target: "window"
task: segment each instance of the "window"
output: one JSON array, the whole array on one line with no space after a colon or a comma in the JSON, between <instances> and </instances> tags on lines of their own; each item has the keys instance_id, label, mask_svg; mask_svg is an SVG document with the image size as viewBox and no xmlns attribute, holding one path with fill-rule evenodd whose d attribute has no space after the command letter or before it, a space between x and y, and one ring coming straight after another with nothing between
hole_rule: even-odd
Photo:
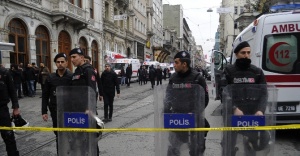
<instances>
[{"instance_id":1,"label":"window","mask_svg":"<svg viewBox=\"0 0 300 156\"><path fill-rule=\"evenodd\" d=\"M27 46L27 33L24 25L21 21L17 19L13 19L13 20L9 22L8 26L9 32L9 43L15 43L14 51L10 52L10 63L12 64L16 64L23 63L24 65L28 63L28 56L27 51L28 53Z\"/></svg>"},{"instance_id":2,"label":"window","mask_svg":"<svg viewBox=\"0 0 300 156\"><path fill-rule=\"evenodd\" d=\"M99 57L98 56L98 45L96 41L94 40L92 43L92 51L91 49L92 57L92 66L97 69L98 67L99 62L98 61Z\"/></svg>"},{"instance_id":3,"label":"window","mask_svg":"<svg viewBox=\"0 0 300 156\"><path fill-rule=\"evenodd\" d=\"M120 28L123 29L124 27L124 19L122 20L120 20ZM122 15L124 13L121 12L118 14Z\"/></svg>"},{"instance_id":4,"label":"window","mask_svg":"<svg viewBox=\"0 0 300 156\"><path fill-rule=\"evenodd\" d=\"M234 6L234 13L235 15L238 14L238 7L236 6Z\"/></svg>"},{"instance_id":5,"label":"window","mask_svg":"<svg viewBox=\"0 0 300 156\"><path fill-rule=\"evenodd\" d=\"M106 19L109 19L109 3L105 2L105 15L104 15Z\"/></svg>"},{"instance_id":6,"label":"window","mask_svg":"<svg viewBox=\"0 0 300 156\"><path fill-rule=\"evenodd\" d=\"M114 8L114 16L117 15L118 15L118 13L117 8ZM116 26L118 26L118 20L114 20L115 27Z\"/></svg>"},{"instance_id":7,"label":"window","mask_svg":"<svg viewBox=\"0 0 300 156\"><path fill-rule=\"evenodd\" d=\"M240 13L241 15L244 11L244 7L242 6L240 6Z\"/></svg>"},{"instance_id":8,"label":"window","mask_svg":"<svg viewBox=\"0 0 300 156\"><path fill-rule=\"evenodd\" d=\"M234 22L234 29L237 29L238 27L238 22Z\"/></svg>"},{"instance_id":9,"label":"window","mask_svg":"<svg viewBox=\"0 0 300 156\"><path fill-rule=\"evenodd\" d=\"M131 29L130 28L130 17L127 17L127 30Z\"/></svg>"},{"instance_id":10,"label":"window","mask_svg":"<svg viewBox=\"0 0 300 156\"><path fill-rule=\"evenodd\" d=\"M94 19L94 0L90 0L90 18L93 19Z\"/></svg>"},{"instance_id":11,"label":"window","mask_svg":"<svg viewBox=\"0 0 300 156\"><path fill-rule=\"evenodd\" d=\"M40 63L44 63L46 65L44 66L50 67L51 63L50 62L50 43L49 39L48 30L43 26L39 26L36 30L35 34L36 36L36 64L39 65Z\"/></svg>"},{"instance_id":12,"label":"window","mask_svg":"<svg viewBox=\"0 0 300 156\"><path fill-rule=\"evenodd\" d=\"M114 52L118 52L118 47L117 43L115 43L115 47Z\"/></svg>"},{"instance_id":13,"label":"window","mask_svg":"<svg viewBox=\"0 0 300 156\"><path fill-rule=\"evenodd\" d=\"M265 36L264 40L263 49L263 55L262 68L267 71L276 72L274 73L296 74L300 74L299 66L300 62L299 57L300 59L300 53L298 45L300 45L300 33L290 33L288 34L281 34L269 35Z\"/></svg>"},{"instance_id":14,"label":"window","mask_svg":"<svg viewBox=\"0 0 300 156\"><path fill-rule=\"evenodd\" d=\"M75 5L81 8L82 8L82 4L81 0L69 0L70 3Z\"/></svg>"},{"instance_id":15,"label":"window","mask_svg":"<svg viewBox=\"0 0 300 156\"><path fill-rule=\"evenodd\" d=\"M80 50L81 49L86 56L88 53L88 44L86 38L82 37L79 39Z\"/></svg>"}]
</instances>

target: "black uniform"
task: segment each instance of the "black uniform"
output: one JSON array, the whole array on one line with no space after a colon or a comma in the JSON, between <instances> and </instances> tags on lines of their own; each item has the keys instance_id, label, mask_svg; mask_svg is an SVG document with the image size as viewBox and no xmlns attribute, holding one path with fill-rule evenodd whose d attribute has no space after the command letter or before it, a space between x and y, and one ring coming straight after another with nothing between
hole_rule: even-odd
<instances>
[{"instance_id":1,"label":"black uniform","mask_svg":"<svg viewBox=\"0 0 300 156\"><path fill-rule=\"evenodd\" d=\"M246 69L240 68L235 64L232 65L228 65L224 70L223 77L222 75L221 81L222 81L220 85L225 86L229 84L266 84L266 81L262 70L253 65L251 65ZM244 114L252 115L256 113L258 111L260 111L265 112L266 102L262 102L267 99L259 99L260 100L264 100L259 102L257 100L253 101L243 102L237 102L239 97L235 98L236 102L235 102L234 106L238 108L244 112ZM258 88L261 97L266 97L267 92L267 88ZM250 104L250 102L253 107L250 107L246 105ZM234 91L237 92L239 91Z\"/></svg>"},{"instance_id":2,"label":"black uniform","mask_svg":"<svg viewBox=\"0 0 300 156\"><path fill-rule=\"evenodd\" d=\"M89 86L95 91L95 95L97 95L97 74L91 64L84 63L86 64L81 65L76 68L72 78L71 85L74 86ZM97 155L99 155L99 148L97 144ZM100 88L100 84L98 84L98 88ZM97 111L95 107L95 111L97 114ZM95 99L97 98L96 96ZM102 89L102 86L101 87Z\"/></svg>"},{"instance_id":3,"label":"black uniform","mask_svg":"<svg viewBox=\"0 0 300 156\"><path fill-rule=\"evenodd\" d=\"M171 77L169 81L169 84L199 84L205 91L205 108L208 104L209 100L207 86L204 78L197 72L191 69L190 68L187 72L183 73L174 73ZM170 146L168 150L168 156L174 155L175 156L180 155L180 149L178 149L178 144L181 142L186 143L188 140L189 132L170 132L170 135L169 140L171 145ZM164 112L166 113L170 113L170 109L173 113L189 113L194 111L192 106L182 105L182 102L178 101L174 103L180 103L180 105L174 105L170 106L165 104ZM191 145L190 150L190 155L192 155L196 153L203 153L205 149L205 138L202 138L199 140L204 142L198 142ZM210 127L208 122L207 122L205 118L205 127ZM193 131L191 135L197 135ZM207 133L206 131L205 135L206 137ZM196 112L199 113L201 112ZM181 141L176 141L179 140Z\"/></svg>"},{"instance_id":4,"label":"black uniform","mask_svg":"<svg viewBox=\"0 0 300 156\"><path fill-rule=\"evenodd\" d=\"M115 72L111 71L109 72L105 70L102 74L101 76L101 80L103 85L103 89L104 105L104 116L105 120L112 119L113 111L113 104L115 95L115 91L117 91L117 94L120 94L120 87L118 81L117 75ZM109 112L108 110L109 108Z\"/></svg>"},{"instance_id":5,"label":"black uniform","mask_svg":"<svg viewBox=\"0 0 300 156\"><path fill-rule=\"evenodd\" d=\"M236 85L236 87L232 86L232 90L228 93L232 98L232 110L227 110L227 112L223 111L228 114L233 114L234 109L238 108L243 111L244 115L254 115L258 111L264 112L266 108L267 100L267 89L265 85L258 86L252 84L266 84L265 78L262 70L251 64L247 67L240 67L235 62L235 64L227 66L224 70L223 74L221 78L221 86L224 87L229 84ZM222 143L223 148L229 148L224 145L225 141L231 140L231 144L232 146L230 151L231 151L230 155L234 156L236 152L235 145L236 145L237 137L238 132L229 132L230 135L224 135L228 139L223 138ZM245 151L246 155L256 156L255 150L250 150L249 146L248 146L247 142L244 142ZM268 135L263 135L268 133L264 130L263 133L259 135L264 138L264 144L261 140L261 147L264 148L264 146L268 144ZM230 121L225 121L224 117L224 122L230 123ZM225 156L225 152L223 149L223 153ZM252 135L257 133L251 133ZM247 133L243 133L243 135ZM251 137L254 138L254 136ZM248 97L243 97L246 96Z\"/></svg>"},{"instance_id":6,"label":"black uniform","mask_svg":"<svg viewBox=\"0 0 300 156\"><path fill-rule=\"evenodd\" d=\"M93 67L89 64L86 64L86 63L81 66L78 66L75 71L73 75L72 81L71 84L73 86L90 86L95 92L96 93L97 78L97 74L95 72Z\"/></svg>"},{"instance_id":7,"label":"black uniform","mask_svg":"<svg viewBox=\"0 0 300 156\"><path fill-rule=\"evenodd\" d=\"M12 104L12 109L19 108L19 107L17 95L13 81L12 77L9 72L9 71L5 69L0 67L0 117L0 126L11 127L11 125L9 109L7 105L10 101L11 98ZM15 142L14 132L10 130L9 131L5 130L1 130L1 135L6 145L6 149L8 156L19 156L19 153L16 146L16 140Z\"/></svg>"},{"instance_id":8,"label":"black uniform","mask_svg":"<svg viewBox=\"0 0 300 156\"><path fill-rule=\"evenodd\" d=\"M72 77L72 73L68 70L67 69L62 77L61 78L58 74L56 70L56 73L51 73L47 78L45 82L44 87L42 91L42 115L47 113L49 107L51 117L53 122L53 127L56 128L57 126L57 109L56 92L56 88L59 86L69 86L71 82ZM56 136L56 142L58 141L57 137L57 131L54 131L54 132ZM49 100L50 98L50 102Z\"/></svg>"}]
</instances>

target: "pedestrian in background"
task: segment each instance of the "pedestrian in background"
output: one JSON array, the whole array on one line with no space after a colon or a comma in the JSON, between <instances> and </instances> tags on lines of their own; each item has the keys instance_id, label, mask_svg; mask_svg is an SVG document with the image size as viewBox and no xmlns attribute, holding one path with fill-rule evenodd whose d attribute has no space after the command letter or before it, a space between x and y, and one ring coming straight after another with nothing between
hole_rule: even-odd
<instances>
[{"instance_id":1,"label":"pedestrian in background","mask_svg":"<svg viewBox=\"0 0 300 156\"><path fill-rule=\"evenodd\" d=\"M120 73L121 79L121 86L125 85L126 75L124 68L124 66L122 66L121 69Z\"/></svg>"},{"instance_id":2,"label":"pedestrian in background","mask_svg":"<svg viewBox=\"0 0 300 156\"><path fill-rule=\"evenodd\" d=\"M33 97L35 96L34 83L36 78L35 77L35 73L34 69L33 69L31 64L28 64L26 69L25 70L25 79L27 83L28 95L29 97Z\"/></svg>"},{"instance_id":3,"label":"pedestrian in background","mask_svg":"<svg viewBox=\"0 0 300 156\"><path fill-rule=\"evenodd\" d=\"M105 69L101 76L101 78L103 86L104 107L104 122L108 122L112 121L113 111L113 105L115 94L115 92L117 92L117 96L119 99L120 91L120 87L118 81L117 74L113 71L111 69L111 65L109 64L105 64Z\"/></svg>"},{"instance_id":4,"label":"pedestrian in background","mask_svg":"<svg viewBox=\"0 0 300 156\"><path fill-rule=\"evenodd\" d=\"M142 66L139 67L141 68L139 68L137 73L139 84L140 85L142 85L144 80L143 81L144 74Z\"/></svg>"},{"instance_id":5,"label":"pedestrian in background","mask_svg":"<svg viewBox=\"0 0 300 156\"><path fill-rule=\"evenodd\" d=\"M156 72L153 65L152 64L149 68L149 77L151 84L151 88L153 89L155 84Z\"/></svg>"},{"instance_id":6,"label":"pedestrian in background","mask_svg":"<svg viewBox=\"0 0 300 156\"><path fill-rule=\"evenodd\" d=\"M69 86L71 82L72 78L72 74L68 69L67 71L68 62L66 54L62 53L60 53L55 56L54 61L57 68L56 72L49 75L47 77L45 81L44 86L42 90L42 117L44 121L48 121L48 109L49 109L53 124L53 128L57 128L57 109L56 92L56 88L59 86ZM57 148L58 142L58 136L57 131L53 131L56 137L56 147L58 153L58 146Z\"/></svg>"},{"instance_id":7,"label":"pedestrian in background","mask_svg":"<svg viewBox=\"0 0 300 156\"><path fill-rule=\"evenodd\" d=\"M35 72L35 77L34 86L34 90L36 93L36 87L39 77L39 68L35 65L37 64L33 62L32 64L31 62L32 68L33 68Z\"/></svg>"},{"instance_id":8,"label":"pedestrian in background","mask_svg":"<svg viewBox=\"0 0 300 156\"><path fill-rule=\"evenodd\" d=\"M49 69L47 69L49 68L45 66L44 63L40 63L40 70L38 76L39 74L39 82L41 85L41 89L43 90L45 82L47 78L50 73Z\"/></svg>"},{"instance_id":9,"label":"pedestrian in background","mask_svg":"<svg viewBox=\"0 0 300 156\"><path fill-rule=\"evenodd\" d=\"M160 84L161 86L162 84L162 82L163 72L160 66L158 65L156 70L156 74L157 86Z\"/></svg>"},{"instance_id":10,"label":"pedestrian in background","mask_svg":"<svg viewBox=\"0 0 300 156\"><path fill-rule=\"evenodd\" d=\"M22 98L21 92L22 76L22 71L23 70L19 69L18 65L12 65L11 68L10 73L11 71L11 75L13 79L14 84L18 97L18 98Z\"/></svg>"},{"instance_id":11,"label":"pedestrian in background","mask_svg":"<svg viewBox=\"0 0 300 156\"><path fill-rule=\"evenodd\" d=\"M131 65L130 63L126 69L126 73L127 83L127 87L130 87L131 77L133 72L132 71Z\"/></svg>"},{"instance_id":12,"label":"pedestrian in background","mask_svg":"<svg viewBox=\"0 0 300 156\"><path fill-rule=\"evenodd\" d=\"M143 78L144 84L147 84L147 80L148 82L147 77L148 73L145 66L144 65L142 70L143 72Z\"/></svg>"},{"instance_id":13,"label":"pedestrian in background","mask_svg":"<svg viewBox=\"0 0 300 156\"><path fill-rule=\"evenodd\" d=\"M24 63L20 63L19 65L19 69L21 69L22 73L22 90L24 97L27 96L28 96L28 91L27 82L25 77L25 73L26 69L23 64Z\"/></svg>"},{"instance_id":14,"label":"pedestrian in background","mask_svg":"<svg viewBox=\"0 0 300 156\"><path fill-rule=\"evenodd\" d=\"M13 81L13 79L9 71L2 67L0 69L0 121L0 126L11 127L11 117L8 106L7 105L10 101L11 100L13 112L12 115L15 116L19 116L20 114L18 100L17 95ZM17 149L14 133L12 130L1 130L1 136L6 146L7 155L10 156L19 156L19 152Z\"/></svg>"},{"instance_id":15,"label":"pedestrian in background","mask_svg":"<svg viewBox=\"0 0 300 156\"><path fill-rule=\"evenodd\" d=\"M164 68L163 71L164 76L164 80L166 80L167 74L167 68Z\"/></svg>"}]
</instances>

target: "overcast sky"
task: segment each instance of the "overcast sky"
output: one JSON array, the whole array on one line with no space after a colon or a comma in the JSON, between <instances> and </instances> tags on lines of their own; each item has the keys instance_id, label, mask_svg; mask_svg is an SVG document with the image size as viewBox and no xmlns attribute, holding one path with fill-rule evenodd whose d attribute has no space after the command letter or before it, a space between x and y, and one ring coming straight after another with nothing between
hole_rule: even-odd
<instances>
[{"instance_id":1,"label":"overcast sky","mask_svg":"<svg viewBox=\"0 0 300 156\"><path fill-rule=\"evenodd\" d=\"M215 34L217 30L219 23L219 14L215 11L220 7L221 1L222 0L163 0L163 4L168 4L172 5L181 4L183 7L183 17L187 19L186 20L190 28L195 39L197 45L202 45L205 54L208 54L208 50L209 51L214 48L213 47L215 42L210 40L215 38ZM207 12L207 11L210 7L213 11L214 12ZM206 41L209 40L211 41Z\"/></svg>"}]
</instances>

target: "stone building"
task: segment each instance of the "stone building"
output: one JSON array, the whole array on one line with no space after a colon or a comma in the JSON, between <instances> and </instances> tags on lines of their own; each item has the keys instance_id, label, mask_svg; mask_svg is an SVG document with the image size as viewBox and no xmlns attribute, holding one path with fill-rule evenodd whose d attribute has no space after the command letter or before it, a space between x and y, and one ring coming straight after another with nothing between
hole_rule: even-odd
<instances>
[{"instance_id":1,"label":"stone building","mask_svg":"<svg viewBox=\"0 0 300 156\"><path fill-rule=\"evenodd\" d=\"M60 52L69 53L72 48L79 47L83 50L85 54L92 56L93 66L97 68L101 67L101 50L103 38L102 29L102 13L101 15L102 6L95 0L0 0L0 42L14 43L15 45L13 50L1 51L1 62L4 64L17 64L22 63L26 64L34 62L38 65L42 62L52 71L56 68L53 59L56 54ZM71 71L74 69L69 58L69 63L68 67Z\"/></svg>"}]
</instances>

